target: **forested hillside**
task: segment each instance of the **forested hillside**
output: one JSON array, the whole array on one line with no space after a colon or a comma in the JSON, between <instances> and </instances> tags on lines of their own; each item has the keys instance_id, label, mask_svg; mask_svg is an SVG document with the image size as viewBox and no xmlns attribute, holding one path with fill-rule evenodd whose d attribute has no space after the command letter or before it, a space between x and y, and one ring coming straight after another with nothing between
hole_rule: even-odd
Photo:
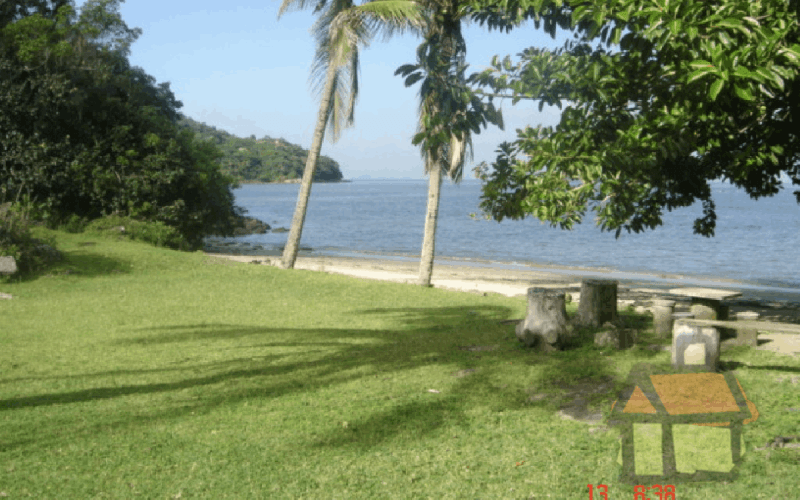
<instances>
[{"instance_id":1,"label":"forested hillside","mask_svg":"<svg viewBox=\"0 0 800 500\"><path fill-rule=\"evenodd\" d=\"M235 206L232 190L235 180L221 173L217 160L224 155L213 143L195 140L191 132L178 127L181 105L166 82L157 83L155 78L129 62L129 49L142 30L129 28L119 14L117 1L90 1L83 5L79 15L68 0L5 0L0 3L0 199L0 204L10 203L25 207L32 219L44 221L53 226L71 220L92 221L112 214L171 227L183 238L179 245L192 250L202 248L202 238L210 234L232 235L243 211ZM15 254L16 245L0 230L0 245Z\"/></svg>"},{"instance_id":2,"label":"forested hillside","mask_svg":"<svg viewBox=\"0 0 800 500\"><path fill-rule=\"evenodd\" d=\"M301 179L308 151L297 145L289 143L282 139L276 139L265 136L258 140L254 135L249 138L241 138L187 117L178 121L179 126L193 131L197 140L213 142L224 155L219 161L222 172L242 183L255 182L280 182ZM343 177L337 162L326 156L320 156L313 180L317 182L334 182L341 181Z\"/></svg>"}]
</instances>

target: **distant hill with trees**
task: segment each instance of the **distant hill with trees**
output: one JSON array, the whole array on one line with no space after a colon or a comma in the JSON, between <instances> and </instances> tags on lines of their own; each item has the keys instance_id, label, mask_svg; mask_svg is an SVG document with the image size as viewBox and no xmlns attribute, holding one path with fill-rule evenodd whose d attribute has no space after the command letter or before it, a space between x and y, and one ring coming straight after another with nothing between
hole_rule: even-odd
<instances>
[{"instance_id":1,"label":"distant hill with trees","mask_svg":"<svg viewBox=\"0 0 800 500\"><path fill-rule=\"evenodd\" d=\"M302 177L308 151L300 146L281 139L272 138L268 136L258 139L253 134L248 138L242 138L187 117L178 121L179 127L193 131L198 141L210 141L223 153L223 157L217 160L220 165L220 170L240 183L283 182L299 181ZM320 156L313 182L339 182L343 177L337 162L326 156Z\"/></svg>"}]
</instances>

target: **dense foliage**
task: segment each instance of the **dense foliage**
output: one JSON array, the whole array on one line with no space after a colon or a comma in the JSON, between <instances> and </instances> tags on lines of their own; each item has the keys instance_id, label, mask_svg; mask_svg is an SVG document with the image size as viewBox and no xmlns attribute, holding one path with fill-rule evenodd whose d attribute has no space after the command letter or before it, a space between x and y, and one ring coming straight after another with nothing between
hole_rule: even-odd
<instances>
[{"instance_id":1,"label":"dense foliage","mask_svg":"<svg viewBox=\"0 0 800 500\"><path fill-rule=\"evenodd\" d=\"M198 249L205 234L230 235L242 211L233 205L233 178L221 173L217 162L223 153L211 143L195 139L192 132L178 127L180 104L165 82L157 85L154 78L128 62L128 48L141 31L128 28L118 14L119 0L89 0L77 16L70 0L50 1L18 0L0 6L0 202L25 203L34 209L32 215L54 225L61 224L72 216L90 220L112 214L172 226L180 235L180 248Z\"/></svg>"},{"instance_id":2,"label":"dense foliage","mask_svg":"<svg viewBox=\"0 0 800 500\"><path fill-rule=\"evenodd\" d=\"M276 139L265 136L259 140L254 136L247 138L241 138L203 123L199 123L187 117L178 122L180 126L193 131L199 140L211 142L222 152L222 157L218 160L222 172L239 182L279 182L293 180L299 180L302 176L306 161L308 151L299 146L280 139ZM313 179L314 182L332 182L341 181L343 177L337 162L326 156L319 156Z\"/></svg>"},{"instance_id":3,"label":"dense foliage","mask_svg":"<svg viewBox=\"0 0 800 500\"><path fill-rule=\"evenodd\" d=\"M604 230L638 232L660 225L663 211L703 201L704 215L694 223L695 233L710 237L714 233L716 214L708 182L722 178L745 190L753 198L775 195L781 186L780 174L788 175L794 184L800 184L800 81L800 32L797 0L682 0L514 0L500 4L494 0L474 0L464 3L475 19L497 28L514 20L535 19L552 35L558 27L574 30L575 38L556 51L534 48L523 50L519 62L495 57L491 69L470 78L476 86L488 87L487 96L534 100L564 109L558 126L519 129L516 142L502 144L490 170L485 164L475 170L484 182L482 208L492 219L521 218L530 215L567 229L580 220L590 205L598 214L597 220Z\"/></svg>"}]
</instances>

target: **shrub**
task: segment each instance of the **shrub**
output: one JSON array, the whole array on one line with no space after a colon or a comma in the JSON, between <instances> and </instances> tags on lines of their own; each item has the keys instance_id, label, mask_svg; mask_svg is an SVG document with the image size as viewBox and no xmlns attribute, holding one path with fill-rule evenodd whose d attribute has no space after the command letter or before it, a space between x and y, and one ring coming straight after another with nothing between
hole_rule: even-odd
<instances>
[{"instance_id":1,"label":"shrub","mask_svg":"<svg viewBox=\"0 0 800 500\"><path fill-rule=\"evenodd\" d=\"M82 233L85 229L88 224L89 224L89 220L83 217L81 217L75 214L71 214L67 220L60 224L59 229L69 233Z\"/></svg>"},{"instance_id":2,"label":"shrub","mask_svg":"<svg viewBox=\"0 0 800 500\"><path fill-rule=\"evenodd\" d=\"M178 230L159 221L142 221L127 217L114 214L89 222L83 231L98 234L116 234L131 240L145 242L157 246L185 250L189 248L189 244L181 235Z\"/></svg>"},{"instance_id":3,"label":"shrub","mask_svg":"<svg viewBox=\"0 0 800 500\"><path fill-rule=\"evenodd\" d=\"M44 269L53 262L61 259L61 255L56 248L55 239L51 237L41 239L33 238L30 231L31 223L29 214L32 207L26 208L22 205L14 205L10 203L0 204L0 256L12 256L16 261L20 276L25 276L37 271ZM3 277L4 281L8 281L9 277Z\"/></svg>"}]
</instances>

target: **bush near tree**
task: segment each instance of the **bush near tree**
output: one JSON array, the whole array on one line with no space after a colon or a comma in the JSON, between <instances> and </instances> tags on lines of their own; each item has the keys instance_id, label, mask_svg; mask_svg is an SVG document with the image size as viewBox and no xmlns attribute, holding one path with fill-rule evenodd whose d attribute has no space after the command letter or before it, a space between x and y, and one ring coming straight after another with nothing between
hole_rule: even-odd
<instances>
[{"instance_id":1,"label":"bush near tree","mask_svg":"<svg viewBox=\"0 0 800 500\"><path fill-rule=\"evenodd\" d=\"M55 239L51 237L39 238L34 238L31 232L32 223L29 219L28 214L22 209L22 205L14 205L10 203L5 203L0 206L0 255L13 257L16 262L19 276L25 276L46 268L51 263L60 259L60 255L56 248ZM6 281L11 278L7 276L0 276L0 280Z\"/></svg>"}]
</instances>

